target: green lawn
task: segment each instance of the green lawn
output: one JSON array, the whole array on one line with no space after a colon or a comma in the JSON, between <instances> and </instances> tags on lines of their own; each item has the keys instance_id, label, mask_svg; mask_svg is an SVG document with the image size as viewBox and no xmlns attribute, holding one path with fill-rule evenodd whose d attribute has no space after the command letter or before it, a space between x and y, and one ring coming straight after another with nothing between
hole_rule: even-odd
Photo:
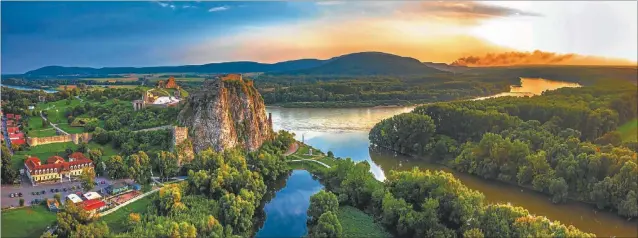
<instances>
[{"instance_id":1,"label":"green lawn","mask_svg":"<svg viewBox=\"0 0 638 238\"><path fill-rule=\"evenodd\" d=\"M84 131L84 127L73 127L65 121L62 123L56 124L59 128L68 133L72 134L83 133Z\"/></svg>"},{"instance_id":2,"label":"green lawn","mask_svg":"<svg viewBox=\"0 0 638 238\"><path fill-rule=\"evenodd\" d=\"M46 207L42 205L39 206L22 208L10 210L2 211L1 226L2 229L1 234L2 237L39 237L46 229L46 228L54 223L56 219L56 213L48 211Z\"/></svg>"},{"instance_id":3,"label":"green lawn","mask_svg":"<svg viewBox=\"0 0 638 238\"><path fill-rule=\"evenodd\" d=\"M392 235L385 230L380 224L375 223L372 217L357 209L353 207L349 206L341 206L339 209L338 218L340 222L343 229L343 237L364 237L368 238L375 237L392 237Z\"/></svg>"},{"instance_id":4,"label":"green lawn","mask_svg":"<svg viewBox=\"0 0 638 238\"><path fill-rule=\"evenodd\" d=\"M621 133L623 141L637 141L638 139L638 118L632 120L617 128L617 130Z\"/></svg>"},{"instance_id":5,"label":"green lawn","mask_svg":"<svg viewBox=\"0 0 638 238\"><path fill-rule=\"evenodd\" d=\"M127 231L127 223L129 214L133 212L143 214L146 210L148 205L152 203L156 195L149 195L126 206L101 218L102 221L106 222L112 233L121 233Z\"/></svg>"}]
</instances>

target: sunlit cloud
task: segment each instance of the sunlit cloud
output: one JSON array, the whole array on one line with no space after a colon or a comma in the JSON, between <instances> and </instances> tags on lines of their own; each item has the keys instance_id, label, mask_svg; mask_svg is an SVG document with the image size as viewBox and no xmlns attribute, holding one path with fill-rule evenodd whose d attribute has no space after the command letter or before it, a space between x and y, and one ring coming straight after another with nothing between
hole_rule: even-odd
<instances>
[{"instance_id":1,"label":"sunlit cloud","mask_svg":"<svg viewBox=\"0 0 638 238\"><path fill-rule=\"evenodd\" d=\"M228 10L230 8L227 6L222 6L218 7L214 7L209 9L208 12L215 12Z\"/></svg>"},{"instance_id":2,"label":"sunlit cloud","mask_svg":"<svg viewBox=\"0 0 638 238\"><path fill-rule=\"evenodd\" d=\"M497 54L490 53L483 55L462 57L452 63L455 65L470 66L501 66L524 65L636 65L636 63L628 60L606 58L602 57L580 55L576 54L562 54L550 52L545 52L538 50L531 52L505 52Z\"/></svg>"}]
</instances>

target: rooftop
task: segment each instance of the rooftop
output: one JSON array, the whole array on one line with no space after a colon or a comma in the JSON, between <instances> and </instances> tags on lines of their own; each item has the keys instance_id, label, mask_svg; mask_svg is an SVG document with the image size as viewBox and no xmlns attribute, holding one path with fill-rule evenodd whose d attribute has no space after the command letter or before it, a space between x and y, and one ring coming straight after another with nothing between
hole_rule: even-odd
<instances>
[{"instance_id":1,"label":"rooftop","mask_svg":"<svg viewBox=\"0 0 638 238\"><path fill-rule=\"evenodd\" d=\"M106 206L106 204L105 202L98 199L94 199L92 200L87 200L81 203L82 208L86 211L90 211L93 210Z\"/></svg>"},{"instance_id":2,"label":"rooftop","mask_svg":"<svg viewBox=\"0 0 638 238\"><path fill-rule=\"evenodd\" d=\"M75 194L69 194L67 197L67 199L71 200L74 203L79 203L84 201L77 195Z\"/></svg>"}]
</instances>

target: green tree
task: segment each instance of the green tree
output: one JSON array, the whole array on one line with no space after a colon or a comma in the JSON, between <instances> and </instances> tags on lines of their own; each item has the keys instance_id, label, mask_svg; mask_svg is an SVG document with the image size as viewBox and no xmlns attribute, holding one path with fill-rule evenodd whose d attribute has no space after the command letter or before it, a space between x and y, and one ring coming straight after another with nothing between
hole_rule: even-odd
<instances>
[{"instance_id":1,"label":"green tree","mask_svg":"<svg viewBox=\"0 0 638 238\"><path fill-rule=\"evenodd\" d=\"M314 225L318 220L321 215L326 212L330 212L337 213L339 208L339 204L336 195L330 192L326 192L325 190L322 190L310 197L310 203L308 211L308 223Z\"/></svg>"},{"instance_id":2,"label":"green tree","mask_svg":"<svg viewBox=\"0 0 638 238\"><path fill-rule=\"evenodd\" d=\"M167 151L160 151L157 155L157 162L156 166L159 172L159 176L163 179L165 179L175 175L178 171L179 167L177 158L175 154Z\"/></svg>"},{"instance_id":3,"label":"green tree","mask_svg":"<svg viewBox=\"0 0 638 238\"><path fill-rule=\"evenodd\" d=\"M463 238L483 238L484 236L481 230L477 228L473 228L468 230L463 233Z\"/></svg>"},{"instance_id":4,"label":"green tree","mask_svg":"<svg viewBox=\"0 0 638 238\"><path fill-rule=\"evenodd\" d=\"M563 178L556 178L552 179L549 186L549 191L551 195L552 193L552 202L555 203L561 203L566 201L568 196L568 188L567 184Z\"/></svg>"},{"instance_id":5,"label":"green tree","mask_svg":"<svg viewBox=\"0 0 638 238\"><path fill-rule=\"evenodd\" d=\"M150 183L151 177L150 171L151 169L150 163L150 159L146 153L142 151L140 151L128 157L127 161L128 169L128 177L133 178L137 182L141 184L146 184Z\"/></svg>"},{"instance_id":6,"label":"green tree","mask_svg":"<svg viewBox=\"0 0 638 238\"><path fill-rule=\"evenodd\" d=\"M59 193L55 193L53 197L54 197L54 199L60 203L61 203L61 194Z\"/></svg>"},{"instance_id":7,"label":"green tree","mask_svg":"<svg viewBox=\"0 0 638 238\"><path fill-rule=\"evenodd\" d=\"M127 175L127 170L125 164L125 163L122 157L118 155L114 155L107 159L105 163L107 168L109 177L113 179L125 178Z\"/></svg>"},{"instance_id":8,"label":"green tree","mask_svg":"<svg viewBox=\"0 0 638 238\"><path fill-rule=\"evenodd\" d=\"M319 217L317 225L311 229L311 232L309 233L309 237L326 238L338 238L343 237L343 229L336 215L333 212L329 211L324 213Z\"/></svg>"},{"instance_id":9,"label":"green tree","mask_svg":"<svg viewBox=\"0 0 638 238\"><path fill-rule=\"evenodd\" d=\"M93 222L95 223L85 224L81 224L77 225L74 231L72 232L70 237L75 238L86 238L84 237L99 238L110 237L110 232L109 228L105 222Z\"/></svg>"},{"instance_id":10,"label":"green tree","mask_svg":"<svg viewBox=\"0 0 638 238\"><path fill-rule=\"evenodd\" d=\"M71 237L72 233L76 230L78 226L83 225L87 225L94 221L94 217L91 217L90 214L78 206L72 203L65 203L64 209L57 213L57 224L58 224L56 232L60 237Z\"/></svg>"},{"instance_id":11,"label":"green tree","mask_svg":"<svg viewBox=\"0 0 638 238\"><path fill-rule=\"evenodd\" d=\"M26 201L22 198L20 198L19 201L19 205L20 207L24 206L25 202Z\"/></svg>"},{"instance_id":12,"label":"green tree","mask_svg":"<svg viewBox=\"0 0 638 238\"><path fill-rule=\"evenodd\" d=\"M80 180L83 188L85 191L89 191L95 187L95 177L96 177L94 169L90 167L86 167L82 169L82 172L80 176Z\"/></svg>"},{"instance_id":13,"label":"green tree","mask_svg":"<svg viewBox=\"0 0 638 238\"><path fill-rule=\"evenodd\" d=\"M3 143L1 150L1 157L2 161L1 163L2 183L7 184L12 184L18 177L18 172L14 169L12 167L12 158L11 154L6 146Z\"/></svg>"}]
</instances>

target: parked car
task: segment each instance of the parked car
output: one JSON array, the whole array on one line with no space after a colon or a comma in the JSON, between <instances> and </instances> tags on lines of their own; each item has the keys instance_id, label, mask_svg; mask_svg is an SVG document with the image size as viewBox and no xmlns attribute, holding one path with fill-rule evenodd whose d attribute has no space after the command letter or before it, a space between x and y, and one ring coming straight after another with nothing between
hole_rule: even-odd
<instances>
[{"instance_id":1,"label":"parked car","mask_svg":"<svg viewBox=\"0 0 638 238\"><path fill-rule=\"evenodd\" d=\"M20 192L19 194L18 192L18 196L21 197L24 195Z\"/></svg>"},{"instance_id":2,"label":"parked car","mask_svg":"<svg viewBox=\"0 0 638 238\"><path fill-rule=\"evenodd\" d=\"M55 191L52 187L50 190L50 192L54 192Z\"/></svg>"},{"instance_id":3,"label":"parked car","mask_svg":"<svg viewBox=\"0 0 638 238\"><path fill-rule=\"evenodd\" d=\"M55 192L59 192L59 189L55 189Z\"/></svg>"},{"instance_id":4,"label":"parked car","mask_svg":"<svg viewBox=\"0 0 638 238\"><path fill-rule=\"evenodd\" d=\"M63 191L66 192L68 190L65 188L63 188Z\"/></svg>"},{"instance_id":5,"label":"parked car","mask_svg":"<svg viewBox=\"0 0 638 238\"><path fill-rule=\"evenodd\" d=\"M39 195L40 193L39 192L35 192L35 195Z\"/></svg>"},{"instance_id":6,"label":"parked car","mask_svg":"<svg viewBox=\"0 0 638 238\"><path fill-rule=\"evenodd\" d=\"M10 198L14 198L15 194L14 196L14 193L12 193L8 196L10 196Z\"/></svg>"},{"instance_id":7,"label":"parked car","mask_svg":"<svg viewBox=\"0 0 638 238\"><path fill-rule=\"evenodd\" d=\"M101 181L101 184L105 184L105 181Z\"/></svg>"},{"instance_id":8,"label":"parked car","mask_svg":"<svg viewBox=\"0 0 638 238\"><path fill-rule=\"evenodd\" d=\"M32 195L36 195L36 193L34 192L32 192Z\"/></svg>"},{"instance_id":9,"label":"parked car","mask_svg":"<svg viewBox=\"0 0 638 238\"><path fill-rule=\"evenodd\" d=\"M41 194L45 194L46 193L44 189L43 191L42 189Z\"/></svg>"}]
</instances>

